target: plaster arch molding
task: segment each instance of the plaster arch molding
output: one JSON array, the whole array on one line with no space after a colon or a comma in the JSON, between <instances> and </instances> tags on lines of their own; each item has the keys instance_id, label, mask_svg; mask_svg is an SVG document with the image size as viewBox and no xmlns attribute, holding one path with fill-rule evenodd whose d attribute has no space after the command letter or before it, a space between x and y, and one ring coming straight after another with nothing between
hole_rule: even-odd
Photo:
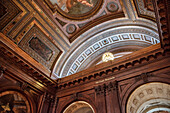
<instances>
[{"instance_id":1,"label":"plaster arch molding","mask_svg":"<svg viewBox=\"0 0 170 113\"><path fill-rule=\"evenodd\" d=\"M63 113L95 113L94 110L91 105L84 101L76 101L78 102L74 102L67 107L64 111Z\"/></svg>"},{"instance_id":2,"label":"plaster arch molding","mask_svg":"<svg viewBox=\"0 0 170 113\"><path fill-rule=\"evenodd\" d=\"M98 60L97 58L107 51L110 51L114 53L115 54L122 52L131 52L136 51L143 48L156 44L160 42L159 40L158 33L155 31L151 29L145 27L139 26L134 26L130 25L132 26L123 26L112 28L109 29L96 34L85 41L79 45L77 45L73 51L70 51L70 55L66 58L61 70L60 71L58 78L60 78L71 75L82 70L86 69L91 62L94 62Z\"/></svg>"},{"instance_id":3,"label":"plaster arch molding","mask_svg":"<svg viewBox=\"0 0 170 113\"><path fill-rule=\"evenodd\" d=\"M163 83L154 82L152 83L148 83L141 86L134 90L130 96L127 103L126 109L127 113L152 113L156 112L157 113L159 111L163 111L170 112L170 85Z\"/></svg>"}]
</instances>

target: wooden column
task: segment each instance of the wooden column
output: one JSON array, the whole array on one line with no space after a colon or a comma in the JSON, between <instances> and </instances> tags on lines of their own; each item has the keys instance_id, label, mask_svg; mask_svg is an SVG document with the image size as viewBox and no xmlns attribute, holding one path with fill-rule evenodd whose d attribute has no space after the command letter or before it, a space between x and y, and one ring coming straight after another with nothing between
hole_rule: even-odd
<instances>
[{"instance_id":1,"label":"wooden column","mask_svg":"<svg viewBox=\"0 0 170 113\"><path fill-rule=\"evenodd\" d=\"M106 90L106 85L104 84L105 85L100 85L96 87L95 88L96 95L95 100L97 107L97 113L107 113L106 104L106 100L105 95L106 97L105 88Z\"/></svg>"},{"instance_id":2,"label":"wooden column","mask_svg":"<svg viewBox=\"0 0 170 113\"><path fill-rule=\"evenodd\" d=\"M54 96L46 93L42 100L42 102L43 102L41 106L42 106L40 112L41 113L52 113L54 105Z\"/></svg>"},{"instance_id":3,"label":"wooden column","mask_svg":"<svg viewBox=\"0 0 170 113\"><path fill-rule=\"evenodd\" d=\"M52 113L53 111L54 104L55 100L55 97L52 95L50 95L49 102L48 113Z\"/></svg>"},{"instance_id":4,"label":"wooden column","mask_svg":"<svg viewBox=\"0 0 170 113\"><path fill-rule=\"evenodd\" d=\"M53 109L52 113L56 113L56 110L58 101L58 97L56 95L55 100L53 105Z\"/></svg>"},{"instance_id":5,"label":"wooden column","mask_svg":"<svg viewBox=\"0 0 170 113\"><path fill-rule=\"evenodd\" d=\"M37 113L41 113L42 112L43 104L44 106L45 97L46 93L42 95L41 96L39 102Z\"/></svg>"},{"instance_id":6,"label":"wooden column","mask_svg":"<svg viewBox=\"0 0 170 113\"><path fill-rule=\"evenodd\" d=\"M107 109L107 113L121 113L119 101L118 93L117 82L115 81L113 82L109 82L111 83L107 84L106 93L106 97Z\"/></svg>"}]
</instances>

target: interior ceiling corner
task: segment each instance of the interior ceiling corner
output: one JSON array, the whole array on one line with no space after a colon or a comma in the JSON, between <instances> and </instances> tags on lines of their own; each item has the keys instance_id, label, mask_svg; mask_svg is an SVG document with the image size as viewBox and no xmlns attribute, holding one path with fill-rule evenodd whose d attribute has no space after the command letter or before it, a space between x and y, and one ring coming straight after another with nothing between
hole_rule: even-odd
<instances>
[{"instance_id":1,"label":"interior ceiling corner","mask_svg":"<svg viewBox=\"0 0 170 113\"><path fill-rule=\"evenodd\" d=\"M150 0L91 0L91 2L82 3L77 1L74 5L72 4L68 5L65 0L62 1L58 0L36 0L32 1L28 0L3 0L0 1L2 12L0 16L0 21L2 28L0 28L0 32L4 34L29 55L35 60L40 63L54 75L54 77L64 77L77 72L81 70L85 69L91 65L87 64L95 65L93 63L99 60L101 56L106 50L111 51L115 54L119 52L133 52L148 46L159 43L157 28L155 21L155 16L153 10L153 6ZM83 10L76 8L80 6ZM6 19L6 23L4 23L4 19ZM133 49L134 46L137 49ZM33 44L34 46L30 45Z\"/></svg>"}]
</instances>

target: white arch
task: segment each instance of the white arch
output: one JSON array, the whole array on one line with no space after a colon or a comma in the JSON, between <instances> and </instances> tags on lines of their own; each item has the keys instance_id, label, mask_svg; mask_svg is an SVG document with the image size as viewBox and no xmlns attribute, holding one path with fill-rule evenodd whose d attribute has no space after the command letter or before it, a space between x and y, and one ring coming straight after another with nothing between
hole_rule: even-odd
<instances>
[{"instance_id":1,"label":"white arch","mask_svg":"<svg viewBox=\"0 0 170 113\"><path fill-rule=\"evenodd\" d=\"M169 93L170 89L170 85L163 83L154 82L152 83L148 83L141 86L134 90L130 96L127 103L126 112L129 113L149 113L153 111L158 110L165 108L167 112L167 108L168 109L170 110L170 95Z\"/></svg>"},{"instance_id":2,"label":"white arch","mask_svg":"<svg viewBox=\"0 0 170 113\"><path fill-rule=\"evenodd\" d=\"M78 101L74 102L67 107L64 111L63 113L73 113L77 110L83 107L89 107L92 111L94 113L95 113L95 112L92 106L88 103L84 101Z\"/></svg>"}]
</instances>

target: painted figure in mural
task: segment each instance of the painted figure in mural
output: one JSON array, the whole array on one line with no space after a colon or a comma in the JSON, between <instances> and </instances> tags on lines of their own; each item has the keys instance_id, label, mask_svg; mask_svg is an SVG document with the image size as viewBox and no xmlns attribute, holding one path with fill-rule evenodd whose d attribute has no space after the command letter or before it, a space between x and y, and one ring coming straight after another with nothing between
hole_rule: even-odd
<instances>
[{"instance_id":1,"label":"painted figure in mural","mask_svg":"<svg viewBox=\"0 0 170 113\"><path fill-rule=\"evenodd\" d=\"M79 3L78 2L84 5L91 7L93 7L93 5L92 0L90 0L90 4L87 0L67 0L66 5L68 10L70 10L73 6L74 8L75 4Z\"/></svg>"},{"instance_id":2,"label":"painted figure in mural","mask_svg":"<svg viewBox=\"0 0 170 113\"><path fill-rule=\"evenodd\" d=\"M65 12L71 14L82 14L87 12L93 8L94 4L95 2L96 4L96 0L57 0L57 5Z\"/></svg>"}]
</instances>

